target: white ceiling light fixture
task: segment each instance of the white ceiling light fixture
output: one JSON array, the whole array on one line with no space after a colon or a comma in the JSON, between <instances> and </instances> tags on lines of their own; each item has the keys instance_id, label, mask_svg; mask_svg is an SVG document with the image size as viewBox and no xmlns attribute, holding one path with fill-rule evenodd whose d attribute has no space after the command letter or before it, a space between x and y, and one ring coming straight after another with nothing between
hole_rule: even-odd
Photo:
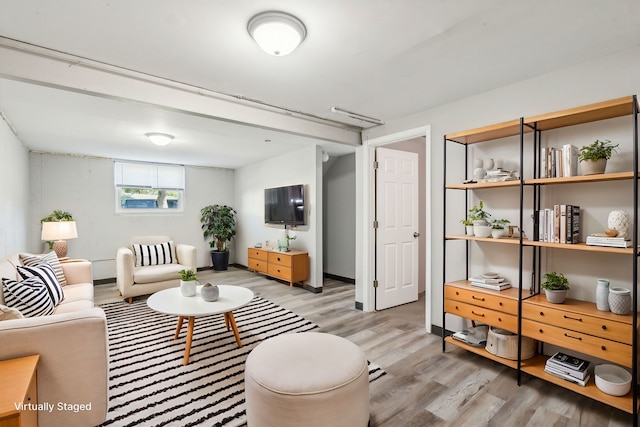
<instances>
[{"instance_id":1,"label":"white ceiling light fixture","mask_svg":"<svg viewBox=\"0 0 640 427\"><path fill-rule=\"evenodd\" d=\"M283 12L275 11L267 11L256 15L249 20L247 28L250 35L263 50L268 53L275 56L283 56L292 52L306 37L306 28L301 20L292 15Z\"/></svg>"},{"instance_id":2,"label":"white ceiling light fixture","mask_svg":"<svg viewBox=\"0 0 640 427\"><path fill-rule=\"evenodd\" d=\"M329 155L326 151L322 151L322 162L326 162L328 161L330 156Z\"/></svg>"},{"instance_id":3,"label":"white ceiling light fixture","mask_svg":"<svg viewBox=\"0 0 640 427\"><path fill-rule=\"evenodd\" d=\"M164 146L170 143L173 138L174 140L174 136L168 134L162 133L146 133L145 136L147 136L150 141L155 144L160 146Z\"/></svg>"},{"instance_id":4,"label":"white ceiling light fixture","mask_svg":"<svg viewBox=\"0 0 640 427\"><path fill-rule=\"evenodd\" d=\"M341 108L337 107L331 107L331 111L334 113L344 115L354 119L374 124L379 125L383 125L385 122L379 119L367 116L357 113L345 110Z\"/></svg>"}]
</instances>

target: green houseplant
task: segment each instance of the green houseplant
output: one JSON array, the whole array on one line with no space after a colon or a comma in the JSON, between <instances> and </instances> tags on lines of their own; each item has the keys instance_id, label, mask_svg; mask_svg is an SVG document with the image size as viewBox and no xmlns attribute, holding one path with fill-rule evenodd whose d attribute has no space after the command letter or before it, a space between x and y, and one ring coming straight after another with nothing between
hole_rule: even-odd
<instances>
[{"instance_id":1,"label":"green houseplant","mask_svg":"<svg viewBox=\"0 0 640 427\"><path fill-rule=\"evenodd\" d=\"M581 153L579 157L581 164L583 175L589 175L603 173L605 172L607 160L611 158L614 151L617 151L619 144L612 144L610 140L596 140L591 144L580 148Z\"/></svg>"},{"instance_id":2,"label":"green houseplant","mask_svg":"<svg viewBox=\"0 0 640 427\"><path fill-rule=\"evenodd\" d=\"M506 219L495 219L490 222L491 228L491 233L493 238L499 238L507 235L506 229L510 221Z\"/></svg>"},{"instance_id":3,"label":"green houseplant","mask_svg":"<svg viewBox=\"0 0 640 427\"><path fill-rule=\"evenodd\" d=\"M196 295L196 286L198 283L198 278L195 272L191 269L185 270L184 269L179 271L180 277L181 275L180 288L181 294L186 297L192 297Z\"/></svg>"},{"instance_id":4,"label":"green houseplant","mask_svg":"<svg viewBox=\"0 0 640 427\"><path fill-rule=\"evenodd\" d=\"M473 225L473 234L477 237L489 237L491 234L491 227L488 223L488 220L491 215L490 213L484 210L484 204L481 199L478 204L469 209L468 214L468 219L472 221Z\"/></svg>"},{"instance_id":5,"label":"green houseplant","mask_svg":"<svg viewBox=\"0 0 640 427\"><path fill-rule=\"evenodd\" d=\"M545 291L546 296L549 302L554 303L563 303L566 297L566 292L570 289L568 279L561 273L552 272L545 274L545 279L541 286Z\"/></svg>"},{"instance_id":6,"label":"green houseplant","mask_svg":"<svg viewBox=\"0 0 640 427\"><path fill-rule=\"evenodd\" d=\"M228 270L229 252L227 244L236 234L236 218L237 212L229 206L216 204L207 206L201 209L201 221L203 233L205 240L210 239L211 255L214 270Z\"/></svg>"}]
</instances>

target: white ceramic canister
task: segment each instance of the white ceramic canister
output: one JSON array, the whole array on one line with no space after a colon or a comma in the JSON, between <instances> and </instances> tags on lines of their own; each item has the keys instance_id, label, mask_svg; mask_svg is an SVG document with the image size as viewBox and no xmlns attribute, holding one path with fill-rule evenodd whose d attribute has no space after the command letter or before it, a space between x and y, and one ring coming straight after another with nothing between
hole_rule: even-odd
<instances>
[{"instance_id":1,"label":"white ceramic canister","mask_svg":"<svg viewBox=\"0 0 640 427\"><path fill-rule=\"evenodd\" d=\"M601 311L610 311L610 308L608 300L609 296L609 281L605 279L597 279L596 300L596 308Z\"/></svg>"},{"instance_id":2,"label":"white ceramic canister","mask_svg":"<svg viewBox=\"0 0 640 427\"><path fill-rule=\"evenodd\" d=\"M608 300L611 312L615 314L626 315L630 314L631 308L631 294L629 289L617 287L609 288L609 295Z\"/></svg>"}]
</instances>

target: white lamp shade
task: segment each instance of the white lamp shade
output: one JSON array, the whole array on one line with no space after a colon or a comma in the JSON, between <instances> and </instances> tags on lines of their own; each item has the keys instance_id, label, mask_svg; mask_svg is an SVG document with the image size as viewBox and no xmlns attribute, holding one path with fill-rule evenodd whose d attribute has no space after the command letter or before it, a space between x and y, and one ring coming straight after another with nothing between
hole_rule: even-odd
<instances>
[{"instance_id":1,"label":"white lamp shade","mask_svg":"<svg viewBox=\"0 0 640 427\"><path fill-rule=\"evenodd\" d=\"M174 137L172 135L161 133L149 133L145 134L151 142L155 144L160 146L164 146L170 143Z\"/></svg>"},{"instance_id":2,"label":"white lamp shade","mask_svg":"<svg viewBox=\"0 0 640 427\"><path fill-rule=\"evenodd\" d=\"M57 221L55 222L46 222L42 223L42 230L41 239L47 241L51 241L68 239L77 238L76 221Z\"/></svg>"},{"instance_id":3,"label":"white lamp shade","mask_svg":"<svg viewBox=\"0 0 640 427\"><path fill-rule=\"evenodd\" d=\"M265 12L255 16L249 21L248 30L251 36L264 51L272 55L279 56L283 56L292 52L306 37L306 29L304 25L300 20L293 16L282 12L270 11L272 12Z\"/></svg>"}]
</instances>

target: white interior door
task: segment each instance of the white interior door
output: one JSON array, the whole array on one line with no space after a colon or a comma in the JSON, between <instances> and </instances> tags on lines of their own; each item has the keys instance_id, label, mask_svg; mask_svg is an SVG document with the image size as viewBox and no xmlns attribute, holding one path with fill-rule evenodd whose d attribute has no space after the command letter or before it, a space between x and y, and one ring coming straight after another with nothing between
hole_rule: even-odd
<instances>
[{"instance_id":1,"label":"white interior door","mask_svg":"<svg viewBox=\"0 0 640 427\"><path fill-rule=\"evenodd\" d=\"M376 148L376 157L378 165L376 172L376 219L378 223L376 231L376 309L383 309L418 300L418 204L418 154L384 148Z\"/></svg>"}]
</instances>

